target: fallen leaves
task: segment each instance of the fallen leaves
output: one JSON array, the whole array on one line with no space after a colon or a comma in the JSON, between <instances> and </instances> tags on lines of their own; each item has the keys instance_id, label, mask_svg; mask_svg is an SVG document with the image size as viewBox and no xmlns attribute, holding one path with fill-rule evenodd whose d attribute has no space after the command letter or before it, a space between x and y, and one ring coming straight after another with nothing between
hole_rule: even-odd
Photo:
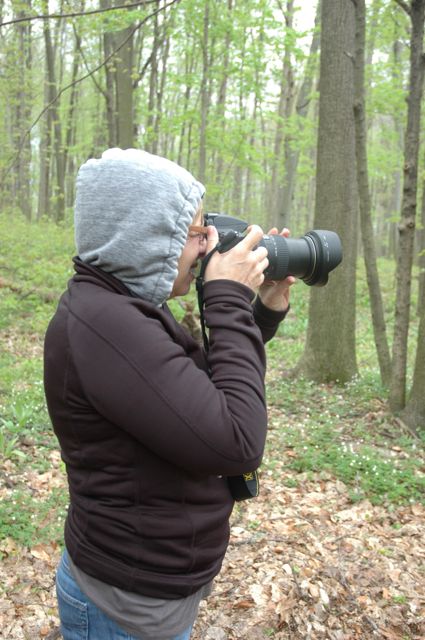
<instances>
[{"instance_id":1,"label":"fallen leaves","mask_svg":"<svg viewBox=\"0 0 425 640\"><path fill-rule=\"evenodd\" d=\"M258 640L266 638L300 640L404 639L419 640L425 638L425 543L423 535L424 508L419 505L395 508L390 514L384 507L375 506L366 501L353 505L337 483L328 480L319 492L315 482L305 480L295 489L278 488L268 476L262 478L262 493L259 499L246 502L235 510L232 521L231 541L221 574L216 579L213 594L202 604L192 640ZM29 549L20 548L10 538L2 541L1 548L6 555L0 565L0 581L4 587L0 602L0 637L15 640L30 638L58 638L58 621L54 588L54 572L61 551L56 544L35 544ZM32 477L39 490L58 476L52 473Z\"/></svg>"},{"instance_id":2,"label":"fallen leaves","mask_svg":"<svg viewBox=\"0 0 425 640\"><path fill-rule=\"evenodd\" d=\"M275 488L271 480L263 477L263 491L260 498L246 503L236 511L229 551L212 596L202 604L193 639L200 640L209 637L253 640L257 638L350 640L354 639L389 638L419 640L425 638L425 540L421 534L425 509L419 505L397 508L390 513L383 507L371 505L368 501L352 505L345 490L335 482L327 481L320 492L312 481L304 481L298 489L285 490L285 500L279 500L280 488ZM400 528L393 528L393 522L400 523ZM210 629L214 629L215 636L208 635ZM255 530L249 525L256 522Z\"/></svg>"},{"instance_id":3,"label":"fallen leaves","mask_svg":"<svg viewBox=\"0 0 425 640\"><path fill-rule=\"evenodd\" d=\"M423 640L425 636L425 551L424 528L425 508L418 504L389 508L374 505L366 500L352 504L346 484L324 473L313 479L306 474L297 474L295 483L286 470L283 458L292 454L292 449L282 451L282 463L274 473L263 470L260 497L237 506L232 517L230 545L220 574L216 579L212 595L202 604L191 640L258 640L270 638L277 640ZM54 584L55 569L61 552L57 544L37 541L28 548L21 547L9 536L0 541L0 552L3 557L0 567L0 637L9 640L43 639L54 640L60 638ZM1 466L0 500L8 500L15 489L23 484L35 500L43 500L56 491L66 491L66 483L58 451L49 451L49 469L41 472L30 467L20 472L8 459ZM38 456L36 445L31 445L31 455Z\"/></svg>"}]
</instances>

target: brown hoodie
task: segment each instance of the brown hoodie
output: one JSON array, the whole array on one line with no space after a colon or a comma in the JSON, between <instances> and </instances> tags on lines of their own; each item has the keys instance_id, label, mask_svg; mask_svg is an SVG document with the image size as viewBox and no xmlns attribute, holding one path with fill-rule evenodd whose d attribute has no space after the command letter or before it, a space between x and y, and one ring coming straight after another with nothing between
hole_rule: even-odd
<instances>
[{"instance_id":1,"label":"brown hoodie","mask_svg":"<svg viewBox=\"0 0 425 640\"><path fill-rule=\"evenodd\" d=\"M265 444L267 421L264 387L265 361L263 339L271 338L284 314L269 312L259 303L252 307L253 291L236 282L221 280L205 284L205 316L210 338L208 361L199 345L182 329L166 307L158 307L135 296L119 280L76 259L76 272L49 326L45 342L45 390L50 415L68 473L70 505L65 531L65 543L75 564L90 575L121 588L154 597L181 598L196 591L218 574L228 541L228 522L233 503L225 478L258 468Z\"/></svg>"}]
</instances>

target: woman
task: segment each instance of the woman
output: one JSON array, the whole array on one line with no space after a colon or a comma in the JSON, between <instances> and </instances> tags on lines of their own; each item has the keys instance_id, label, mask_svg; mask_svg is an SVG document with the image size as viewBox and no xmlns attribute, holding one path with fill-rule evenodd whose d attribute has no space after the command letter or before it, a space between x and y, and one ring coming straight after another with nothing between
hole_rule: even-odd
<instances>
[{"instance_id":1,"label":"woman","mask_svg":"<svg viewBox=\"0 0 425 640\"><path fill-rule=\"evenodd\" d=\"M78 257L74 259L75 272L47 330L45 345L45 389L48 408L68 475L70 506L65 528L65 550L57 574L57 593L64 640L134 638L164 640L189 638L201 598L206 597L222 563L229 537L229 519L234 502L226 478L258 468L265 444L267 421L264 387L265 365L264 342L273 336L288 307L289 288L295 279L265 285L263 273L268 263L266 249L255 248L263 232L255 225L238 245L224 254L215 252L206 269L204 293L206 322L211 346L207 355L174 319L165 302L170 298L188 293L198 263L218 242L216 228L203 226L202 211L203 186L179 165L142 151L112 149L82 165L77 178L75 232Z\"/></svg>"}]
</instances>

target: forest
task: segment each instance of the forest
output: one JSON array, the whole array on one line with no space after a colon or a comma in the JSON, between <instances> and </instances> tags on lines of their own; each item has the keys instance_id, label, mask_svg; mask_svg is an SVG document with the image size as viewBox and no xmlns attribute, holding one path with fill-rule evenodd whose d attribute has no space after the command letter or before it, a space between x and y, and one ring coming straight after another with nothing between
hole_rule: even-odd
<instances>
[{"instance_id":1,"label":"forest","mask_svg":"<svg viewBox=\"0 0 425 640\"><path fill-rule=\"evenodd\" d=\"M270 433L263 465L260 497L234 511L229 552L214 593L202 610L194 634L195 640L311 638L337 640L380 638L418 639L425 637L424 497L425 389L425 162L423 97L425 0L0 0L0 582L0 638L60 638L54 599L54 571L61 550L68 495L63 463L50 426L43 395L42 349L45 329L72 272L75 177L80 164L112 147L143 149L178 162L206 185L205 210L223 212L269 229L288 227L294 239L313 229L333 229L342 239L343 259L324 287L308 286L300 280L293 288L290 313L266 352ZM199 318L193 294L170 305L178 320L196 332Z\"/></svg>"}]
</instances>

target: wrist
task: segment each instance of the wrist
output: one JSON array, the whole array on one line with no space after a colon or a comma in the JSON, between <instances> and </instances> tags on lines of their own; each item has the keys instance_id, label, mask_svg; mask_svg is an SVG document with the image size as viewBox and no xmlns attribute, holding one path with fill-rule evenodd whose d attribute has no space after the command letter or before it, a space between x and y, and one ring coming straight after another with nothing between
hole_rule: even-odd
<instances>
[{"instance_id":1,"label":"wrist","mask_svg":"<svg viewBox=\"0 0 425 640\"><path fill-rule=\"evenodd\" d=\"M255 306L259 311L264 313L271 317L276 318L276 319L285 317L290 309L290 305L289 302L286 306L280 305L279 308L274 308L264 302L260 295L257 295L255 299Z\"/></svg>"},{"instance_id":2,"label":"wrist","mask_svg":"<svg viewBox=\"0 0 425 640\"><path fill-rule=\"evenodd\" d=\"M288 310L289 306L289 301L284 300L280 297L277 299L273 299L272 297L268 298L268 296L263 294L263 296L260 291L257 297L263 306L270 310L275 312L284 313Z\"/></svg>"}]
</instances>

